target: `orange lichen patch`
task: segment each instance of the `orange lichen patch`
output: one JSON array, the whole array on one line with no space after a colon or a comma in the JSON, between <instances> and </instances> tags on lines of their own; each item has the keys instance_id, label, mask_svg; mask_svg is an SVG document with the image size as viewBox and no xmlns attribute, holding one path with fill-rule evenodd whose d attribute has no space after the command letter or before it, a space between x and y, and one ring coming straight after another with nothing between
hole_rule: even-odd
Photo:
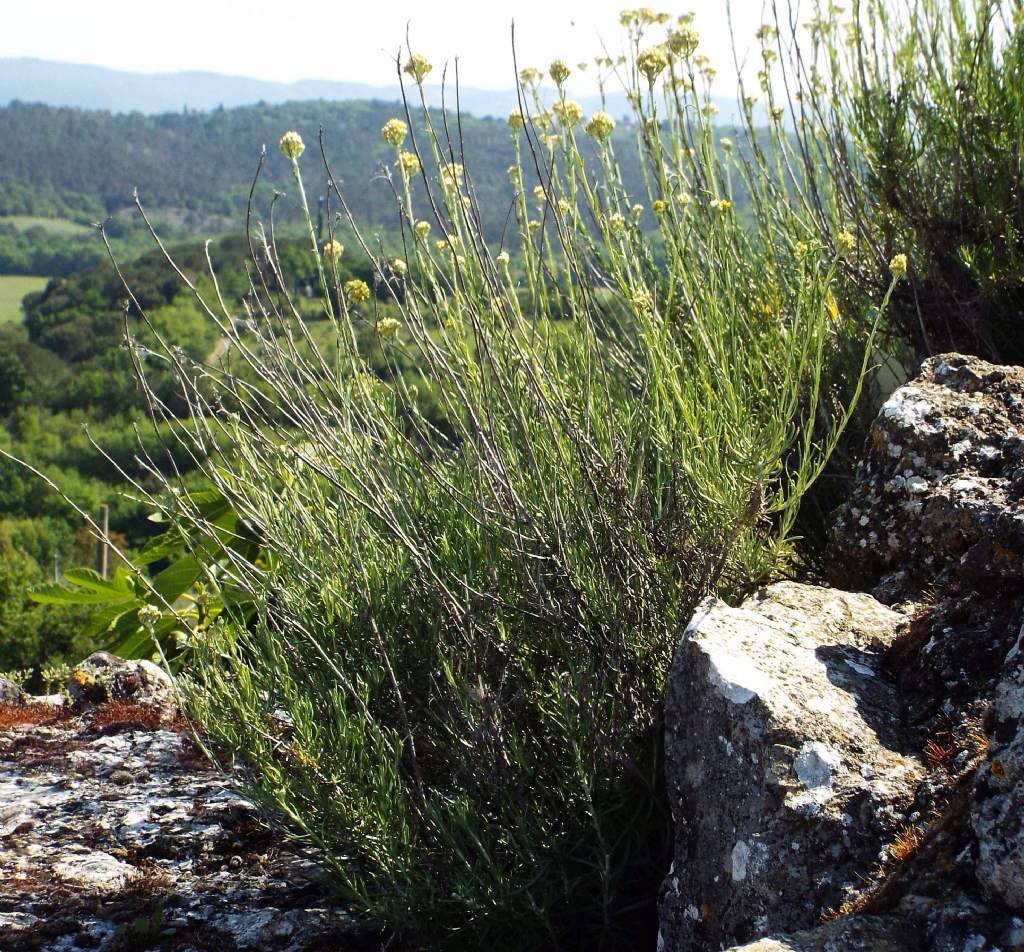
<instances>
[{"instance_id":1,"label":"orange lichen patch","mask_svg":"<svg viewBox=\"0 0 1024 952\"><path fill-rule=\"evenodd\" d=\"M68 719L72 716L66 708L45 704L31 704L24 704L4 705L0 706L0 729L23 725L45 725L54 724Z\"/></svg>"}]
</instances>

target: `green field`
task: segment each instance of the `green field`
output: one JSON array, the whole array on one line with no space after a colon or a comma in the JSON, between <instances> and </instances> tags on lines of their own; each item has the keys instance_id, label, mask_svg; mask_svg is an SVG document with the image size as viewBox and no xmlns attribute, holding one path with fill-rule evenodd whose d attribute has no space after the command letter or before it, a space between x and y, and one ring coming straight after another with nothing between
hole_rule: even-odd
<instances>
[{"instance_id":1,"label":"green field","mask_svg":"<svg viewBox=\"0 0 1024 952\"><path fill-rule=\"evenodd\" d=\"M22 319L21 302L24 296L33 291L40 290L44 287L49 279L41 276L0 275L0 324L7 322L17 322Z\"/></svg>"},{"instance_id":2,"label":"green field","mask_svg":"<svg viewBox=\"0 0 1024 952\"><path fill-rule=\"evenodd\" d=\"M40 227L55 234L67 235L86 234L91 230L88 226L77 223L65 218L52 218L24 215L12 215L10 216L0 216L0 224L12 225L20 231L26 230L32 227Z\"/></svg>"}]
</instances>

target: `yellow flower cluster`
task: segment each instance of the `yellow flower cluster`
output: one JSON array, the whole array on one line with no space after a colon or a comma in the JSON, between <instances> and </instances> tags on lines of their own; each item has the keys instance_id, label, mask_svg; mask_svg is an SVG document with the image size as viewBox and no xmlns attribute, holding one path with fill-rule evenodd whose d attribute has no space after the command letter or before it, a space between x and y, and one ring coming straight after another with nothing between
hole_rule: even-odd
<instances>
[{"instance_id":1,"label":"yellow flower cluster","mask_svg":"<svg viewBox=\"0 0 1024 952\"><path fill-rule=\"evenodd\" d=\"M295 162L305 149L304 143L298 132L294 131L287 131L280 139L278 145L280 151L288 158Z\"/></svg>"},{"instance_id":2,"label":"yellow flower cluster","mask_svg":"<svg viewBox=\"0 0 1024 952\"><path fill-rule=\"evenodd\" d=\"M558 118L564 126L571 128L578 124L583 116L583 110L579 103L571 100L560 100L552 106L552 111Z\"/></svg>"},{"instance_id":3,"label":"yellow flower cluster","mask_svg":"<svg viewBox=\"0 0 1024 952\"><path fill-rule=\"evenodd\" d=\"M390 263L390 268L393 274L400 279L402 279L406 276L408 269L406 262L400 258L395 258Z\"/></svg>"},{"instance_id":4,"label":"yellow flower cluster","mask_svg":"<svg viewBox=\"0 0 1024 952\"><path fill-rule=\"evenodd\" d=\"M424 220L420 220L415 223L413 227L416 234L421 240L425 241L431 229L431 225L430 222Z\"/></svg>"},{"instance_id":5,"label":"yellow flower cluster","mask_svg":"<svg viewBox=\"0 0 1024 952\"><path fill-rule=\"evenodd\" d=\"M699 44L699 34L689 26L684 26L679 29L670 31L667 40L668 47L674 54L689 58L696 50Z\"/></svg>"},{"instance_id":6,"label":"yellow flower cluster","mask_svg":"<svg viewBox=\"0 0 1024 952\"><path fill-rule=\"evenodd\" d=\"M656 12L647 6L637 9L625 9L620 14L620 24L626 28L636 25L642 26L661 25L668 23L670 19L670 14L662 12Z\"/></svg>"},{"instance_id":7,"label":"yellow flower cluster","mask_svg":"<svg viewBox=\"0 0 1024 952\"><path fill-rule=\"evenodd\" d=\"M585 131L594 138L603 141L608 139L615 127L615 120L606 111L599 111L590 118L585 126Z\"/></svg>"},{"instance_id":8,"label":"yellow flower cluster","mask_svg":"<svg viewBox=\"0 0 1024 952\"><path fill-rule=\"evenodd\" d=\"M732 152L734 145L733 140L727 137L722 137L720 140L720 146L724 152L728 153Z\"/></svg>"},{"instance_id":9,"label":"yellow flower cluster","mask_svg":"<svg viewBox=\"0 0 1024 952\"><path fill-rule=\"evenodd\" d=\"M336 263L343 255L344 249L341 243L334 239L331 239L323 245L323 258L332 263Z\"/></svg>"},{"instance_id":10,"label":"yellow flower cluster","mask_svg":"<svg viewBox=\"0 0 1024 952\"><path fill-rule=\"evenodd\" d=\"M538 185L533 188L533 193L538 202L542 203L546 201L547 196L544 188L542 185Z\"/></svg>"},{"instance_id":11,"label":"yellow flower cluster","mask_svg":"<svg viewBox=\"0 0 1024 952\"><path fill-rule=\"evenodd\" d=\"M510 262L510 254L506 251L500 251L495 258L497 264L504 268L508 267Z\"/></svg>"},{"instance_id":12,"label":"yellow flower cluster","mask_svg":"<svg viewBox=\"0 0 1024 952\"><path fill-rule=\"evenodd\" d=\"M621 213L615 212L608 217L608 221L609 227L612 233L619 234L625 231L626 225L626 221L624 217Z\"/></svg>"},{"instance_id":13,"label":"yellow flower cluster","mask_svg":"<svg viewBox=\"0 0 1024 952\"><path fill-rule=\"evenodd\" d=\"M462 165L458 163L448 163L441 168L440 175L440 180L443 186L447 188L458 188L462 183L464 175L464 169Z\"/></svg>"},{"instance_id":14,"label":"yellow flower cluster","mask_svg":"<svg viewBox=\"0 0 1024 952\"><path fill-rule=\"evenodd\" d=\"M408 128L405 122L397 118L391 118L385 122L381 130L381 134L384 141L397 148L403 143L408 132Z\"/></svg>"},{"instance_id":15,"label":"yellow flower cluster","mask_svg":"<svg viewBox=\"0 0 1024 952\"><path fill-rule=\"evenodd\" d=\"M725 199L719 199L710 201L710 207L716 210L721 214L725 214L732 209L732 202Z\"/></svg>"},{"instance_id":16,"label":"yellow flower cluster","mask_svg":"<svg viewBox=\"0 0 1024 952\"><path fill-rule=\"evenodd\" d=\"M420 168L420 163L416 154L409 151L400 151L396 164L407 177L416 174Z\"/></svg>"},{"instance_id":17,"label":"yellow flower cluster","mask_svg":"<svg viewBox=\"0 0 1024 952\"><path fill-rule=\"evenodd\" d=\"M518 132L524 128L525 122L523 115L519 110L511 112L508 118L508 126L514 131Z\"/></svg>"},{"instance_id":18,"label":"yellow flower cluster","mask_svg":"<svg viewBox=\"0 0 1024 952\"><path fill-rule=\"evenodd\" d=\"M843 230L837 235L836 242L836 246L841 254L848 254L852 252L856 245L856 240L854 235L848 230Z\"/></svg>"},{"instance_id":19,"label":"yellow flower cluster","mask_svg":"<svg viewBox=\"0 0 1024 952\"><path fill-rule=\"evenodd\" d=\"M893 277L897 280L905 275L908 269L908 260L906 254L896 254L890 261L889 267Z\"/></svg>"},{"instance_id":20,"label":"yellow flower cluster","mask_svg":"<svg viewBox=\"0 0 1024 952\"><path fill-rule=\"evenodd\" d=\"M402 324L396 319L388 317L375 322L375 330L378 336L382 339L388 339L396 337Z\"/></svg>"},{"instance_id":21,"label":"yellow flower cluster","mask_svg":"<svg viewBox=\"0 0 1024 952\"><path fill-rule=\"evenodd\" d=\"M344 284L343 291L346 298L354 303L362 303L368 300L371 294L370 289L366 282L360 279L351 279Z\"/></svg>"},{"instance_id":22,"label":"yellow flower cluster","mask_svg":"<svg viewBox=\"0 0 1024 952\"><path fill-rule=\"evenodd\" d=\"M549 74L556 85L561 86L569 76L571 72L570 68L561 59L557 59L551 63L549 70Z\"/></svg>"},{"instance_id":23,"label":"yellow flower cluster","mask_svg":"<svg viewBox=\"0 0 1024 952\"><path fill-rule=\"evenodd\" d=\"M668 67L669 61L664 48L660 46L655 46L642 51L637 57L636 64L639 71L645 75L649 83L653 84L662 71Z\"/></svg>"},{"instance_id":24,"label":"yellow flower cluster","mask_svg":"<svg viewBox=\"0 0 1024 952\"><path fill-rule=\"evenodd\" d=\"M660 217L665 214L668 208L668 205L666 201L661 199L657 199L652 202L652 210L655 215Z\"/></svg>"},{"instance_id":25,"label":"yellow flower cluster","mask_svg":"<svg viewBox=\"0 0 1024 952\"><path fill-rule=\"evenodd\" d=\"M528 87L536 85L542 80L542 73L537 69L533 67L526 67L520 71L519 77L521 83L524 87Z\"/></svg>"},{"instance_id":26,"label":"yellow flower cluster","mask_svg":"<svg viewBox=\"0 0 1024 952\"><path fill-rule=\"evenodd\" d=\"M630 210L632 216L634 220L638 220L642 215L644 208L643 204L637 203L633 204Z\"/></svg>"},{"instance_id":27,"label":"yellow flower cluster","mask_svg":"<svg viewBox=\"0 0 1024 952\"><path fill-rule=\"evenodd\" d=\"M404 67L404 72L412 77L418 84L422 84L425 77L431 72L433 67L425 57L419 54L413 54Z\"/></svg>"}]
</instances>

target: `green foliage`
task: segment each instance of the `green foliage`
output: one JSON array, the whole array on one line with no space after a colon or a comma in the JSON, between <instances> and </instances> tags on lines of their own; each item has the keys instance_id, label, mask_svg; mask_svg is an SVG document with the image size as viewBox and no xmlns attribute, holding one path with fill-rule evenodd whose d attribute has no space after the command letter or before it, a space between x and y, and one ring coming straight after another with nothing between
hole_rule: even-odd
<instances>
[{"instance_id":1,"label":"green foliage","mask_svg":"<svg viewBox=\"0 0 1024 952\"><path fill-rule=\"evenodd\" d=\"M888 280L888 262L896 252L909 256L909 281L897 291L890 313L891 324L923 355L956 349L1015 363L1024 359L1024 174L1024 10L1019 0L857 0L846 16L838 6L821 3L809 25L811 49L790 60L777 30L762 37L767 51L782 54L782 75L773 74L772 88L792 93L795 151L790 168L800 169L798 191L819 240L834 248L836 235L845 228L855 238L857 253L848 259L846 299L855 301L876 295Z\"/></svg>"},{"instance_id":2,"label":"green foliage","mask_svg":"<svg viewBox=\"0 0 1024 952\"><path fill-rule=\"evenodd\" d=\"M94 611L82 635L97 640L103 648L123 658L148 658L157 652L176 669L188 662L192 639L201 638L227 607L242 621L252 612L251 599L224 579L224 560L236 557L254 561L260 552L257 543L248 536L225 498L216 491L189 493L189 499L203 519L203 526L185 534L175 527L151 537L129 565L119 565L109 579L88 568L65 571L60 581L34 587L31 600L44 605L90 607ZM150 577L145 570L153 565L159 568Z\"/></svg>"},{"instance_id":3,"label":"green foliage","mask_svg":"<svg viewBox=\"0 0 1024 952\"><path fill-rule=\"evenodd\" d=\"M325 238L307 215L309 260L326 319L316 326L273 281L252 288L245 322L193 280L198 302L231 345L232 365L177 359L173 371L189 410L183 421L157 402L158 415L259 547L258 558L220 542L195 554L226 607L195 646L181 685L211 738L244 759L247 790L293 838L315 849L348 902L430 947L635 947L647 928L663 867L668 815L659 793L659 719L663 681L681 626L705 594L736 597L791 563L793 527L801 497L820 472L849 414L835 394L859 391L862 362L850 381L837 382L855 338L863 355L879 312L864 301L855 321L841 321L835 298L842 257L816 245L813 255L780 237L809 229L799 205L744 229L736 216L734 181L760 173L714 139L707 81L684 59L667 64L663 98L641 74L641 32L632 29L630 65L637 101L637 145L626 152L639 171L648 207L626 186L617 141L581 133L566 101L511 136L515 191L507 240L516 257L495 256L487 241L509 206L481 197L475 168L429 112L416 116L416 151L427 183L401 173L395 189L404 253L400 263L371 251L373 294L319 253ZM210 528L202 501L163 486L149 497L171 526L189 538ZM278 254L257 228L253 267L273 275ZM290 166L301 208L307 203L297 156ZM252 611L234 611L230 591L244 594Z\"/></svg>"},{"instance_id":4,"label":"green foliage","mask_svg":"<svg viewBox=\"0 0 1024 952\"><path fill-rule=\"evenodd\" d=\"M9 525L0 521L0 670L22 669L33 670L48 664L65 660L75 662L88 653L91 643L85 631L86 614L79 608L36 605L31 599L31 592L45 577L44 572L32 557L13 545Z\"/></svg>"}]
</instances>

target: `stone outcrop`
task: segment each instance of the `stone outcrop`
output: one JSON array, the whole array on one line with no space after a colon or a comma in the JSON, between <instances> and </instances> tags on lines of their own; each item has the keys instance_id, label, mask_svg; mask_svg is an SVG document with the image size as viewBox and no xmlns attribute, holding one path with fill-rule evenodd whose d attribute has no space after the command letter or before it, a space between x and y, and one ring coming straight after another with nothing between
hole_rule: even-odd
<instances>
[{"instance_id":1,"label":"stone outcrop","mask_svg":"<svg viewBox=\"0 0 1024 952\"><path fill-rule=\"evenodd\" d=\"M668 790L676 826L675 865L665 884L661 937L667 949L720 948L750 936L805 929L842 900L877 863L878 844L892 838L911 806L924 771L916 758L903 749L900 705L894 686L880 674L882 658L906 620L870 597L793 583L779 583L734 609L710 599L697 613L683 637L668 684L666 742Z\"/></svg>"},{"instance_id":2,"label":"stone outcrop","mask_svg":"<svg viewBox=\"0 0 1024 952\"><path fill-rule=\"evenodd\" d=\"M1024 370L946 354L926 361L917 377L886 400L871 431L850 499L836 515L830 590L789 583L773 586L734 609L713 601L702 606L682 638L668 683L666 749L668 789L676 825L675 863L662 888L660 946L668 952L709 952L729 946L762 952L869 949L932 952L1003 952L1024 948L1024 504Z\"/></svg>"},{"instance_id":3,"label":"stone outcrop","mask_svg":"<svg viewBox=\"0 0 1024 952\"><path fill-rule=\"evenodd\" d=\"M66 684L68 694L73 704L80 709L109 702L122 702L145 706L173 717L177 710L177 699L172 681L165 671L150 660L125 660L103 651L93 653L71 671Z\"/></svg>"},{"instance_id":4,"label":"stone outcrop","mask_svg":"<svg viewBox=\"0 0 1024 952\"><path fill-rule=\"evenodd\" d=\"M6 952L67 952L80 948L112 952L158 949L198 952L311 952L380 948L380 936L349 916L318 880L312 864L285 846L278 835L261 824L253 805L230 792L229 779L200 756L180 721L168 727L154 708L120 703L95 706L84 716L31 704L20 707L12 725L0 731L0 948Z\"/></svg>"}]
</instances>

